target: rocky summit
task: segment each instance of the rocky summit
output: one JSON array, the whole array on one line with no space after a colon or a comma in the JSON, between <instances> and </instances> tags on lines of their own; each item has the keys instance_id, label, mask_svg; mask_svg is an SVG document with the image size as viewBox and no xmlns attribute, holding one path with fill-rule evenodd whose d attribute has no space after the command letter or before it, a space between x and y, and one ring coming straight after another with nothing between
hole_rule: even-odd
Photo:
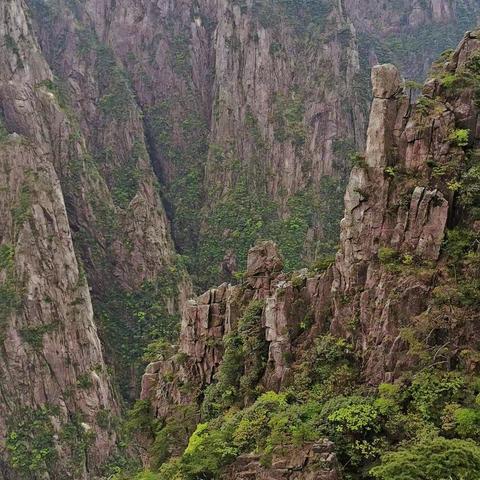
<instances>
[{"instance_id":1,"label":"rocky summit","mask_svg":"<svg viewBox=\"0 0 480 480\"><path fill-rule=\"evenodd\" d=\"M0 15L0 480L478 480L480 476L480 239L480 0L176 0L1 0Z\"/></svg>"}]
</instances>

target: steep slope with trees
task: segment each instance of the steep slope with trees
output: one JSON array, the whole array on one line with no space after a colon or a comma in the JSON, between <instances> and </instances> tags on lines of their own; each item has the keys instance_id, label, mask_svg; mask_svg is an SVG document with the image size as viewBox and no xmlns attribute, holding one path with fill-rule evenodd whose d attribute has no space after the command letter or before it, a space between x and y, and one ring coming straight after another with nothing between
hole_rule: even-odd
<instances>
[{"instance_id":1,"label":"steep slope with trees","mask_svg":"<svg viewBox=\"0 0 480 480\"><path fill-rule=\"evenodd\" d=\"M200 296L186 307L178 350L165 351L162 359L148 366L143 382L142 398L133 413L137 424L153 414L155 429L143 432L143 440L151 434L150 464L162 479L224 478L355 479L417 479L419 471L425 472L425 478L476 478L480 472L478 360L479 256L478 132L480 32L468 33L455 52L446 54L436 63L418 101L413 105L403 88L398 70L388 63L372 69L373 98L365 154L350 176L345 197L345 214L341 224L341 244L335 260L316 265L317 270L282 273L283 261L274 243L265 241L249 251L245 281L237 286L223 285Z\"/></svg>"}]
</instances>

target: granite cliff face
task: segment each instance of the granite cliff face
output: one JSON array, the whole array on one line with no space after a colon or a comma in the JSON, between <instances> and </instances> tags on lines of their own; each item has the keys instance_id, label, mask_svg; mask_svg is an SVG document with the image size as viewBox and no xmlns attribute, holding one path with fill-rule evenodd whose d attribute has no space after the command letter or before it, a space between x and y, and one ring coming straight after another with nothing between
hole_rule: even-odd
<instances>
[{"instance_id":1,"label":"granite cliff face","mask_svg":"<svg viewBox=\"0 0 480 480\"><path fill-rule=\"evenodd\" d=\"M384 3L378 25L371 22L378 1L256 1L8 0L0 5L0 203L3 213L0 223L0 478L80 479L106 476L116 468L116 418L120 412L116 387L127 401L136 397L146 348L149 361L162 349L155 341L175 338L180 311L184 311L177 354L149 365L142 381L142 398L151 400L157 416L166 419L178 405L187 407L181 414L198 421L197 403L216 382L229 349L227 339L243 342L252 354L237 361L242 367L241 401L247 406L255 396L253 387L278 391L290 383L317 335L329 332L351 341L362 360L362 376L373 384L396 378L404 365L413 362L401 329L429 309L431 293L438 292L439 280L452 281L440 267L444 231L465 217L455 185L466 148L474 146L477 128L473 86L457 92L458 82L473 82L476 38L468 38L435 80L426 85L420 106L414 108L402 93L398 72L391 66L374 69L374 99L366 145L369 67L386 58L410 65L408 76L423 76L436 32L444 31L445 42L475 22L479 2L447 1ZM284 453L274 452L275 473L290 478L336 478L337 462L329 441L318 439ZM336 249L344 188L351 154L366 149L365 162L358 156L347 190L341 249L334 264L323 273L291 270ZM239 457L231 475L269 475L262 458ZM191 283L187 268L198 288L244 276L239 287L226 283L190 302ZM428 52L411 58L393 39L408 38L409 52L422 43ZM469 344L467 328L451 334L457 350ZM325 464L323 477L309 477L311 465ZM273 238L279 246L266 242L246 253L258 238ZM424 266L421 275L411 264ZM304 468L300 474L296 456Z\"/></svg>"},{"instance_id":2,"label":"granite cliff face","mask_svg":"<svg viewBox=\"0 0 480 480\"><path fill-rule=\"evenodd\" d=\"M184 312L178 352L169 358L149 365L143 379L142 398L150 401L154 415L168 421L181 405L199 405L196 418L214 418L231 405L248 407L259 392L286 391L294 384L312 381L302 376L306 365L314 359L316 339L329 334L350 344L359 369L357 379L345 380L354 384L359 378L366 387L399 380L406 372L439 364L448 370L465 361L467 371L475 371L476 365L466 352L474 352L478 336L473 331L476 301L464 289L478 281L478 268L473 260L454 260L452 274L452 253L458 246L455 235L467 235L461 251L476 251L474 238L478 231L469 184L478 144L478 62L480 51L478 32L467 34L455 52L447 54L437 63L416 104L411 104L397 69L391 63L372 68L373 97L364 158L360 157L352 171L345 196L345 214L341 224L341 244L335 260L321 266L323 274L305 270L288 274L282 272L283 261L274 243L265 241L249 251L244 282L236 286L224 284L189 302ZM290 467L285 452L284 464L267 468L253 457L242 455L225 472L225 478L338 478L335 466L326 467L325 473ZM299 459L303 458L297 447L292 446ZM420 343L425 350L422 355L418 349ZM235 368L236 378L229 374Z\"/></svg>"},{"instance_id":3,"label":"granite cliff face","mask_svg":"<svg viewBox=\"0 0 480 480\"><path fill-rule=\"evenodd\" d=\"M106 426L119 412L94 321L90 292L85 277L75 253L58 172L67 158L59 156L71 131L68 120L44 85L53 78L30 28L25 5L22 1L4 2L0 8L0 29L3 43L0 64L0 102L2 114L0 149L1 178L0 263L0 393L0 477L5 479L32 478L95 478L104 462L115 452L116 433ZM81 153L82 144L74 141L70 151ZM105 423L98 422L102 415Z\"/></svg>"},{"instance_id":4,"label":"granite cliff face","mask_svg":"<svg viewBox=\"0 0 480 480\"><path fill-rule=\"evenodd\" d=\"M85 92L108 93L104 107L113 107L134 101L142 114L150 161L162 185L165 203L173 228L173 237L178 251L185 256L196 286L207 287L244 269L248 248L259 238L275 238L285 256L288 270L325 253L334 251L338 235L337 222L341 217L342 199L351 154L364 148L369 100L368 71L378 61L390 60L409 66L408 76L423 78L440 45L456 43L466 29L474 25L480 8L477 2L458 1L385 3L379 10L376 2L298 2L244 1L157 2L103 1L65 3L59 0L53 3L31 2L42 46L60 79L81 84L74 86L84 111L90 112L89 123L98 124L97 115ZM105 79L90 79L82 88L79 74L112 67L101 60L100 44L110 52L129 79L133 99L115 84L105 85ZM128 131L103 135L93 143L106 164L132 150L130 144L123 147L121 138L138 137L139 127L127 123ZM88 60L75 72L78 54ZM244 199L249 191L256 193L256 203ZM371 22L380 12L379 25ZM161 251L168 256L166 244Z\"/></svg>"}]
</instances>

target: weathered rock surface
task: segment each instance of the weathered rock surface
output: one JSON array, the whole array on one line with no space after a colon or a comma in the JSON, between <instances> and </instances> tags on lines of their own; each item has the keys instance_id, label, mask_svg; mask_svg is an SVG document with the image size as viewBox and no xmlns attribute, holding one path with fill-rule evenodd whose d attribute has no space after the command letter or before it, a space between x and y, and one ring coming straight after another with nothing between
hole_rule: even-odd
<instances>
[{"instance_id":1,"label":"weathered rock surface","mask_svg":"<svg viewBox=\"0 0 480 480\"><path fill-rule=\"evenodd\" d=\"M0 422L0 478L8 480L28 478L56 479L60 478L91 479L100 474L101 467L115 451L116 435L114 430L100 426L99 417L112 418L119 412L94 321L90 294L86 279L75 253L58 171L66 159L58 154L66 144L56 135L67 136L72 132L68 120L44 85L54 78L31 31L27 10L23 0L16 0L0 4L0 104L2 128L12 133L3 135L0 141L0 252ZM28 442L45 430L52 433L43 439L42 450L34 460L14 442L21 442L28 453ZM71 152L81 152L81 142L71 145ZM15 453L15 462L7 450Z\"/></svg>"},{"instance_id":2,"label":"weathered rock surface","mask_svg":"<svg viewBox=\"0 0 480 480\"><path fill-rule=\"evenodd\" d=\"M158 416L163 416L177 403L191 403L205 386L211 383L221 363L224 348L222 339L235 327L245 308L253 300L263 300L265 305L261 319L263 335L268 347L268 360L262 381L267 389L278 389L290 372L291 362L287 359L294 354L296 341L301 335L300 321L310 313L310 306L316 305L314 322L322 328L326 324L330 309L328 303L331 278L330 272L308 279L301 272L294 283L278 270L281 265L281 258L274 243L263 242L250 250L247 262L251 268L247 274L244 286L221 285L188 302L183 312L181 332L177 355L164 362L156 362L148 367L143 380L141 398L150 399ZM179 391L178 383L190 386L189 395ZM179 356L183 359L179 365Z\"/></svg>"},{"instance_id":3,"label":"weathered rock surface","mask_svg":"<svg viewBox=\"0 0 480 480\"><path fill-rule=\"evenodd\" d=\"M362 360L361 374L364 381L373 385L393 381L416 362L401 334L402 328L413 324L431 308L433 290L442 283L442 246L448 222L457 215L457 205L449 187L450 183L461 170L442 177L434 173L431 158L435 166L448 164L454 157L461 166L465 159L465 150L452 139L451 133L460 125L469 125L477 143L477 108L474 102L474 92L466 88L460 97L445 89L435 80L427 82L424 93L433 101L431 109L426 112L421 105L410 105L400 86L400 74L391 64L373 68L372 81L375 91L372 107L364 162L353 169L345 197L345 215L341 225L341 245L334 263L323 273L314 276L303 270L289 275L277 271L281 263L272 243L263 243L250 250L247 274L243 284L235 287L221 285L219 296L212 290L199 297L184 314L179 353L187 356L186 365L196 365L195 373L171 369L175 381L167 383L162 375L149 376L142 395L150 399L161 416L180 399L175 388L176 378L191 382L195 387L187 401L191 403L214 380L223 356L221 337L229 332L252 299L264 299L260 323L262 338L268 348L268 358L258 384L265 389L278 390L289 384L296 365L318 335L328 333L345 338L354 345L356 353ZM227 478L331 478L336 478L335 469L310 475L305 469L292 467L287 451L270 469L262 467L257 456L241 456L230 469ZM480 55L480 43L476 33L469 33L443 68L460 74L469 60ZM452 332L458 337L456 352L470 341L466 329ZM160 370L170 363L164 362L155 367ZM300 455L294 458L302 462L306 457ZM162 394L169 387L168 397Z\"/></svg>"},{"instance_id":4,"label":"weathered rock surface","mask_svg":"<svg viewBox=\"0 0 480 480\"><path fill-rule=\"evenodd\" d=\"M238 249L234 228L218 233L210 223L212 210L235 192L244 180L255 195L266 194L281 219L292 213L288 201L308 190L322 204L337 205L340 198L325 192L325 177L338 187L332 191L342 192L350 152L364 147L368 101L368 67L379 62L385 49L404 64L413 65L414 77L423 76L428 68L440 42L454 42L473 23L480 8L474 0L403 1L379 5L369 0L351 0L343 2L316 2L314 6L290 10L274 2L247 1L240 5L229 1L148 2L93 0L75 4L58 0L54 7L39 9L42 2L31 2L42 48L58 76L68 82L75 95L75 110L82 112L81 124L84 135L89 124L100 128L86 133L88 143L102 154L114 152L106 161L125 166L134 139L144 137L135 107L126 121L106 122L98 112L98 99L105 97L105 88L93 72L102 59L91 45L108 46L129 77L137 104L142 113L151 162L165 189L176 245L184 252L195 255L196 249L222 234L223 251L198 255L200 281L207 286L220 278L204 273L213 261L221 270L220 279L230 281L246 255ZM162 242L151 245L129 230L130 221L139 224L130 211L120 223L128 232L127 247L114 249L115 274L126 289L147 280L167 265L171 250L167 236L162 236L162 206L152 194L145 205L156 214L157 233ZM313 258L316 242L333 241L325 219L315 218L305 235L304 254ZM429 54L417 53L406 59L391 44L392 34L423 42L418 53L428 47ZM161 253L152 272L142 267L154 245ZM111 188L111 167L101 168ZM82 229L93 220L80 217ZM97 270L91 282L104 280ZM135 252L129 252L129 241L136 245ZM98 238L98 228L88 234ZM439 27L449 35L438 35ZM84 257L92 256L87 246ZM85 207L76 213L85 215ZM238 262L224 261L236 257Z\"/></svg>"},{"instance_id":5,"label":"weathered rock surface","mask_svg":"<svg viewBox=\"0 0 480 480\"><path fill-rule=\"evenodd\" d=\"M118 414L94 322L93 300L110 359L132 395L138 377L130 361L121 363L122 354L132 346L138 316L123 311L125 297L164 280L168 288L158 293L165 315L172 315L184 305L179 355L150 365L143 380L142 397L151 397L159 416L166 415L171 405L191 403L214 378L222 359L224 338L252 299L265 300L261 323L269 358L261 379L263 387L277 389L288 381L294 361L317 333L328 330L352 337L365 358L365 375L375 382L394 377L400 368L398 326L423 310L434 279L398 278L376 263L379 248L387 248L428 261L436 262L453 199L447 187L432 178L426 162L434 154L436 162L445 163L455 149L445 140L457 121L477 133L476 108L466 97L439 104L429 129L421 129L399 87L399 75L392 66L375 69L373 105L367 145L366 168L355 168L346 197L347 208L342 228L342 247L335 266L322 275L289 277L281 272L281 259L271 243L251 252L245 286L222 285L188 304L189 280L176 269L174 248L157 178L164 185L177 243L183 249L196 248L214 209L243 180L273 201L280 219L288 215L290 198L319 185L326 176L341 177L350 150L363 147L366 122L365 64L379 60L374 41L366 50L361 34L374 34L378 2L348 1L325 5L305 31L306 20L278 10L275 3L263 2L269 10L250 0L241 5L227 1L135 2L131 0L43 1L8 0L0 5L0 155L1 169L0 270L1 334L0 475L9 480L20 476L6 450L5 437L14 431L21 407L35 413L44 408L51 412L53 446L59 453L56 462L42 464L33 475L39 478L95 478L114 448L116 435L98 420ZM378 18L385 31L406 32L458 18L458 1L414 2L405 20L394 6L387 3ZM78 448L61 441L68 422L95 437L91 445ZM471 34L448 63L452 73L477 49L477 39ZM218 257L228 280L238 268L235 250L228 246ZM396 187L386 168L399 166L419 175ZM306 235L311 244L324 237L322 221L315 219ZM359 313L362 333L349 331L347 325ZM442 86L432 80L424 93L436 97ZM225 228L221 237L227 245L240 232ZM121 324L127 349L110 331ZM424 72L422 57L413 62ZM474 2L461 2L476 13Z\"/></svg>"},{"instance_id":6,"label":"weathered rock surface","mask_svg":"<svg viewBox=\"0 0 480 480\"><path fill-rule=\"evenodd\" d=\"M228 480L324 480L341 480L333 443L325 439L313 444L309 444L300 449L286 446L273 453L271 467L262 466L259 456L254 454L241 455L227 470L221 479Z\"/></svg>"},{"instance_id":7,"label":"weathered rock surface","mask_svg":"<svg viewBox=\"0 0 480 480\"><path fill-rule=\"evenodd\" d=\"M139 336L131 335L138 328L135 313L129 310L125 300L128 295L142 296L146 287L153 286L165 316L176 315L191 292L190 283L182 268L176 268L176 257L168 220L159 192L159 184L148 153L141 111L120 61L96 33L83 7L73 8L61 0L52 5L42 2L28 2L32 18L31 27L39 41L38 55L49 69L49 77L28 80L43 92L62 114L63 124L42 118L43 128L50 128L48 139L56 172L60 180L75 247L84 266L108 360L115 366L123 395L132 399L138 394L140 356L144 345L139 345ZM9 127L14 125L9 103L5 102L6 119ZM17 124L28 125L28 120L18 119ZM102 18L109 13L104 9Z\"/></svg>"}]
</instances>

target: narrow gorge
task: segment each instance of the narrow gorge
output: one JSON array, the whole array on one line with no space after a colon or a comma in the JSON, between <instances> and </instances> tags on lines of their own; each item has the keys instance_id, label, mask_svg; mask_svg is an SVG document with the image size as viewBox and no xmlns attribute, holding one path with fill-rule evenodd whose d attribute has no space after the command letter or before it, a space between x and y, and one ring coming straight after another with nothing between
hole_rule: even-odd
<instances>
[{"instance_id":1,"label":"narrow gorge","mask_svg":"<svg viewBox=\"0 0 480 480\"><path fill-rule=\"evenodd\" d=\"M197 480L218 479L311 480L476 479L480 477L480 424L477 322L479 313L479 171L480 45L478 0L404 0L396 2L356 0L2 0L0 8L0 480Z\"/></svg>"}]
</instances>

